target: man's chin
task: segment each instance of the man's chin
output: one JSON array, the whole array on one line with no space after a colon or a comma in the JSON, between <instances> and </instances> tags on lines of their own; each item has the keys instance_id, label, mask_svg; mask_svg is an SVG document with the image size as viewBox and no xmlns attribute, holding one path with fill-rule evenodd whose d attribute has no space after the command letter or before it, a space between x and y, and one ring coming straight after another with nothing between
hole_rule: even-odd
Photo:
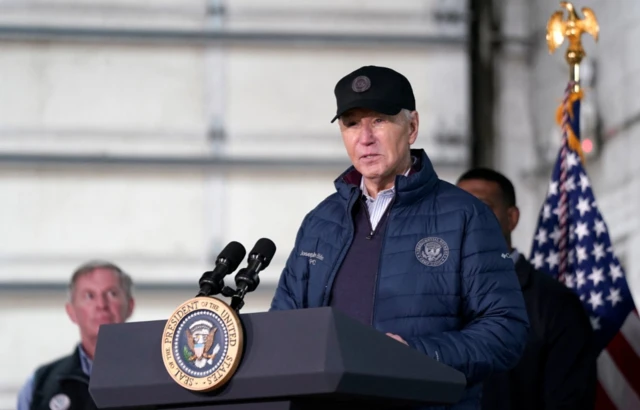
<instances>
[{"instance_id":1,"label":"man's chin","mask_svg":"<svg viewBox=\"0 0 640 410\"><path fill-rule=\"evenodd\" d=\"M115 320L111 319L99 319L95 321L96 328L97 326L98 328L102 325L107 325L116 323Z\"/></svg>"},{"instance_id":2,"label":"man's chin","mask_svg":"<svg viewBox=\"0 0 640 410\"><path fill-rule=\"evenodd\" d=\"M371 180L375 180L380 178L382 174L380 171L379 167L375 166L364 166L360 164L360 166L356 168L360 174L366 179Z\"/></svg>"},{"instance_id":3,"label":"man's chin","mask_svg":"<svg viewBox=\"0 0 640 410\"><path fill-rule=\"evenodd\" d=\"M365 179L369 181L376 182L386 179L384 173L377 169L374 170L372 169L368 170L364 170L366 171L361 173Z\"/></svg>"}]
</instances>

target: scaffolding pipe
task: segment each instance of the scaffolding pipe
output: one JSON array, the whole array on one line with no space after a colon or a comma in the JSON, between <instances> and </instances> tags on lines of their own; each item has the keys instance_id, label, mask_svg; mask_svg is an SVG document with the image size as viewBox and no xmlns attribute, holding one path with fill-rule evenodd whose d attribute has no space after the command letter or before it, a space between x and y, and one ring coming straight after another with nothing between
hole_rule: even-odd
<instances>
[{"instance_id":1,"label":"scaffolding pipe","mask_svg":"<svg viewBox=\"0 0 640 410\"><path fill-rule=\"evenodd\" d=\"M396 35L329 33L257 32L217 30L183 30L161 29L103 28L36 26L20 25L0 25L0 41L31 42L77 42L129 43L134 42L185 45L185 46L206 45L213 43L222 43L226 45L275 45L308 46L370 46L419 47L439 45L444 46L465 46L467 42L466 36L440 35Z\"/></svg>"},{"instance_id":2,"label":"scaffolding pipe","mask_svg":"<svg viewBox=\"0 0 640 410\"><path fill-rule=\"evenodd\" d=\"M80 166L126 166L165 167L195 169L228 170L242 169L247 170L283 170L292 169L299 170L303 168L314 169L343 169L350 164L344 161L328 159L294 159L272 158L242 158L207 156L144 156L122 155L60 154L6 153L0 153L0 166L24 166L28 167L53 166L75 167Z\"/></svg>"},{"instance_id":3,"label":"scaffolding pipe","mask_svg":"<svg viewBox=\"0 0 640 410\"><path fill-rule=\"evenodd\" d=\"M70 167L97 166L108 166L165 167L189 169L256 171L309 170L330 171L335 170L342 171L352 164L347 160L303 158L281 158L194 156L146 156L112 155L70 154L49 154L15 153L2 152L0 156L0 167L29 167L56 166ZM433 166L460 166L459 162L451 160L432 158Z\"/></svg>"}]
</instances>

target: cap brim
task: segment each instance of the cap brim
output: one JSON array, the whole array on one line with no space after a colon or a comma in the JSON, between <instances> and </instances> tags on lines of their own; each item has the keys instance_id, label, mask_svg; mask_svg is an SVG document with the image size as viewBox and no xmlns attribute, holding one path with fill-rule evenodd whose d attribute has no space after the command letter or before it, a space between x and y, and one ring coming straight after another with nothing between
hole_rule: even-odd
<instances>
[{"instance_id":1,"label":"cap brim","mask_svg":"<svg viewBox=\"0 0 640 410\"><path fill-rule=\"evenodd\" d=\"M359 100L350 102L339 107L335 116L331 121L332 123L341 116L348 111L352 109L359 108L363 108L372 110L383 114L390 115L395 115L399 113L402 109L399 105L393 104L383 100L378 100L369 99L365 100Z\"/></svg>"}]
</instances>

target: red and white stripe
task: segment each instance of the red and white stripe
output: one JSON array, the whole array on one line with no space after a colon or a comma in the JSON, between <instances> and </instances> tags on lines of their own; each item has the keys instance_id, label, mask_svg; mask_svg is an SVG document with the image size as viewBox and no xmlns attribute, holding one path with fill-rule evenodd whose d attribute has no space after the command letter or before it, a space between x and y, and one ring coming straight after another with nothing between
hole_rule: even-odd
<instances>
[{"instance_id":1,"label":"red and white stripe","mask_svg":"<svg viewBox=\"0 0 640 410\"><path fill-rule=\"evenodd\" d=\"M637 312L633 311L629 315L618 333L598 358L598 389L596 397L596 410L640 410L640 319Z\"/></svg>"}]
</instances>

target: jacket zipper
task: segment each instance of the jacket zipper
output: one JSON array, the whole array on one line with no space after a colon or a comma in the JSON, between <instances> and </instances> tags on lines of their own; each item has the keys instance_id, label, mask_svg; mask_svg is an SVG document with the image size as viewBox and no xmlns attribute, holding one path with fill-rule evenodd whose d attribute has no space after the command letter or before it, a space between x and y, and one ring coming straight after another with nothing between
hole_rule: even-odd
<instances>
[{"instance_id":1,"label":"jacket zipper","mask_svg":"<svg viewBox=\"0 0 640 410\"><path fill-rule=\"evenodd\" d=\"M353 219L351 216L353 206L358 196L353 194L358 190L354 189L350 198L347 206L347 210L351 224L351 228L350 237L347 242L338 258L334 264L331 272L325 285L324 292L322 298L322 302L323 306L328 306L328 300L330 292L330 289L332 289L333 283L335 276L345 257L353 241L354 237L354 233L355 229Z\"/></svg>"}]
</instances>

